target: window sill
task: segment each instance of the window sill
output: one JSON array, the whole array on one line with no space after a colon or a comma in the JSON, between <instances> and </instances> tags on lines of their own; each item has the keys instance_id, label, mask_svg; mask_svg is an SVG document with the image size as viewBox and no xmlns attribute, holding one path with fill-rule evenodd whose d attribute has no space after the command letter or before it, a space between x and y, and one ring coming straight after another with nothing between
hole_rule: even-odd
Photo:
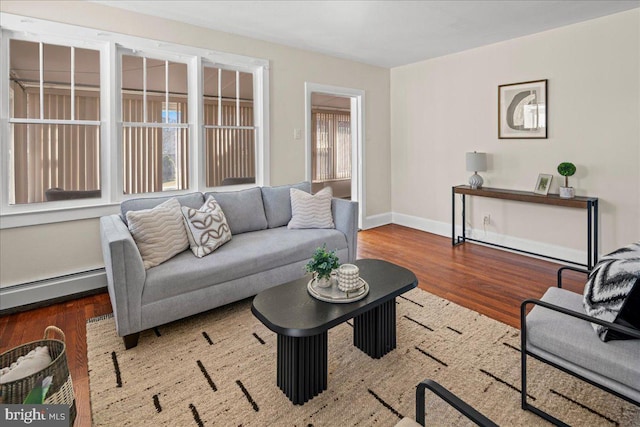
<instances>
[{"instance_id":1,"label":"window sill","mask_svg":"<svg viewBox=\"0 0 640 427\"><path fill-rule=\"evenodd\" d=\"M14 228L54 223L87 219L96 218L106 215L119 213L119 209L120 203L106 203L88 206L75 206L53 207L46 210L24 212L4 212L0 213L0 230Z\"/></svg>"}]
</instances>

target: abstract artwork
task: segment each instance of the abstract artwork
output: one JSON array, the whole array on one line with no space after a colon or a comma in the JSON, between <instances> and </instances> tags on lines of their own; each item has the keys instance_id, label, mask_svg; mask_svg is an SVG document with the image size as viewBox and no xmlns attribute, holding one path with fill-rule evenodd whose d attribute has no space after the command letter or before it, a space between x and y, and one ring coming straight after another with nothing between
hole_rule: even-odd
<instances>
[{"instance_id":1,"label":"abstract artwork","mask_svg":"<svg viewBox=\"0 0 640 427\"><path fill-rule=\"evenodd\" d=\"M500 85L498 89L498 138L504 139L547 138L547 80L542 80Z\"/></svg>"}]
</instances>

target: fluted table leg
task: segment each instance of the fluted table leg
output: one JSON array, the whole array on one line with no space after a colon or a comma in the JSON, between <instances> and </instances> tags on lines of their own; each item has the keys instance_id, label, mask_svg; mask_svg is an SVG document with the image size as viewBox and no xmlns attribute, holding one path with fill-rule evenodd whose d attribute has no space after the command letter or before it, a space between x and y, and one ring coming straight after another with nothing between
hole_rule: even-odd
<instances>
[{"instance_id":1,"label":"fluted table leg","mask_svg":"<svg viewBox=\"0 0 640 427\"><path fill-rule=\"evenodd\" d=\"M292 337L278 334L277 341L277 385L293 403L301 405L327 389L327 367L328 363L327 344L327 331L317 335L306 337Z\"/></svg>"},{"instance_id":2,"label":"fluted table leg","mask_svg":"<svg viewBox=\"0 0 640 427\"><path fill-rule=\"evenodd\" d=\"M389 352L396 348L396 305L395 298L353 318L354 320L354 345L371 357L375 359L379 359Z\"/></svg>"}]
</instances>

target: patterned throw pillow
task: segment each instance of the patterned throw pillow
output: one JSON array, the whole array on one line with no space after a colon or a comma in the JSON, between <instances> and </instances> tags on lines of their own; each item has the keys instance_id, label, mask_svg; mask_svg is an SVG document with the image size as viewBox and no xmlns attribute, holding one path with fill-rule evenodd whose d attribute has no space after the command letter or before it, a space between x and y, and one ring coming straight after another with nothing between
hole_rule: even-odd
<instances>
[{"instance_id":1,"label":"patterned throw pillow","mask_svg":"<svg viewBox=\"0 0 640 427\"><path fill-rule=\"evenodd\" d=\"M187 234L191 249L196 257L203 257L211 253L225 243L231 240L232 236L224 213L213 196L209 196L204 205L199 209L195 209L186 207L182 207L182 213L184 217L187 228Z\"/></svg>"},{"instance_id":2,"label":"patterned throw pillow","mask_svg":"<svg viewBox=\"0 0 640 427\"><path fill-rule=\"evenodd\" d=\"M145 270L162 263L188 248L189 244L185 230L184 222L180 208L180 204L174 197L151 209L147 209L127 212L126 217L129 229L141 254Z\"/></svg>"},{"instance_id":3,"label":"patterned throw pillow","mask_svg":"<svg viewBox=\"0 0 640 427\"><path fill-rule=\"evenodd\" d=\"M288 229L335 228L332 216L331 206L332 194L331 187L325 187L314 195L308 193L294 188L290 188L290 193L292 212L292 217L288 224Z\"/></svg>"},{"instance_id":4,"label":"patterned throw pillow","mask_svg":"<svg viewBox=\"0 0 640 427\"><path fill-rule=\"evenodd\" d=\"M617 250L605 256L599 261L590 275L585 287L583 303L586 312L589 316L633 328L640 329L640 241ZM611 330L601 325L591 324L602 341L632 338L627 335Z\"/></svg>"}]
</instances>

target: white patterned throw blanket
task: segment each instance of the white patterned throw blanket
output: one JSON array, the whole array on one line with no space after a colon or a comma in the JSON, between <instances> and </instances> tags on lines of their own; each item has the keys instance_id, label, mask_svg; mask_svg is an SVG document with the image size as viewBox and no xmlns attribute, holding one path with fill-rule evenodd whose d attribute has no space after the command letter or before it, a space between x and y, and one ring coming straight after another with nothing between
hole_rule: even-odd
<instances>
[{"instance_id":1,"label":"white patterned throw blanket","mask_svg":"<svg viewBox=\"0 0 640 427\"><path fill-rule=\"evenodd\" d=\"M637 304L640 299L640 259L640 241L619 249L603 257L597 264L591 273L585 287L583 304L588 315L603 320L627 326L638 328L640 323L640 307L631 307ZM613 339L623 339L629 337L597 324L592 324L601 340L606 341Z\"/></svg>"}]
</instances>

